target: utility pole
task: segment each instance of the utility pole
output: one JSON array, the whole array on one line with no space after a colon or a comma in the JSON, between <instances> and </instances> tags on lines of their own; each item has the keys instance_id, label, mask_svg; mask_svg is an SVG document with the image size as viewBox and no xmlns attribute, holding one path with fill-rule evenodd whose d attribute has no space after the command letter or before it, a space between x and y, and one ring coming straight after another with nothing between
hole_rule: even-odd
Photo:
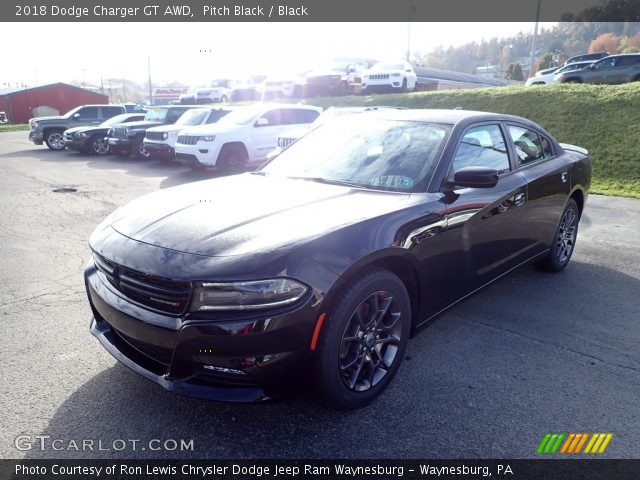
<instances>
[{"instance_id":1,"label":"utility pole","mask_svg":"<svg viewBox=\"0 0 640 480\"><path fill-rule=\"evenodd\" d=\"M151 79L150 62L150 56L148 56L148 76L149 96L149 105L153 105L152 85Z\"/></svg>"},{"instance_id":2,"label":"utility pole","mask_svg":"<svg viewBox=\"0 0 640 480\"><path fill-rule=\"evenodd\" d=\"M528 77L532 77L534 74L535 67L534 67L536 48L538 28L540 14L541 4L542 0L538 0L537 7L536 16L536 20L533 37L532 42L531 52L530 59L530 66L529 73Z\"/></svg>"},{"instance_id":3,"label":"utility pole","mask_svg":"<svg viewBox=\"0 0 640 480\"><path fill-rule=\"evenodd\" d=\"M126 80L122 79L123 89L124 102L128 101L127 100L126 93L126 86L125 81Z\"/></svg>"}]
</instances>

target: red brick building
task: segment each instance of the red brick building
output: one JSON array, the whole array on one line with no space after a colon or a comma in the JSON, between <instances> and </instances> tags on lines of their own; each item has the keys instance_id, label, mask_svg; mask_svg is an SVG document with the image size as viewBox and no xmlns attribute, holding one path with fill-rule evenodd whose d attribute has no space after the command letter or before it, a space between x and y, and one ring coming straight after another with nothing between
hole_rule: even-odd
<instances>
[{"instance_id":1,"label":"red brick building","mask_svg":"<svg viewBox=\"0 0 640 480\"><path fill-rule=\"evenodd\" d=\"M11 123L27 123L29 119L38 116L61 115L78 106L86 104L108 104L108 96L64 83L56 83L25 89L14 89L0 90L0 111L6 112L8 118Z\"/></svg>"}]
</instances>

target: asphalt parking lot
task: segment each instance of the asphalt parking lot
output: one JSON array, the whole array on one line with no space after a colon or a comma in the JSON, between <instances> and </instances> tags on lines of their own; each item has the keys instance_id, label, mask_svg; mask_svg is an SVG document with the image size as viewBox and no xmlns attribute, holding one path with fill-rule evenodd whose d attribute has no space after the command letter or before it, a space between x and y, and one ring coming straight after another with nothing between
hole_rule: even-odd
<instances>
[{"instance_id":1,"label":"asphalt parking lot","mask_svg":"<svg viewBox=\"0 0 640 480\"><path fill-rule=\"evenodd\" d=\"M405 361L388 391L368 408L352 412L330 411L308 393L281 402L256 405L230 405L180 397L135 374L116 362L89 333L90 310L85 298L82 270L89 256L88 237L96 225L115 207L144 193L210 177L175 164L56 152L30 144L26 132L0 133L0 237L0 279L0 338L2 361L0 365L0 456L4 458L151 458L158 457L223 458L418 458L535 457L536 447L546 432L610 432L615 435L604 456L608 458L637 458L640 441L640 201L591 195L581 224L577 250L569 267L560 274L545 274L530 266L509 276L447 312L410 343ZM140 439L140 446L153 439L193 440L193 451L107 450L53 450L51 446L23 451L15 447L16 436L49 436L61 446L91 438L109 448L115 439ZM66 188L76 191L65 193L55 191Z\"/></svg>"}]
</instances>

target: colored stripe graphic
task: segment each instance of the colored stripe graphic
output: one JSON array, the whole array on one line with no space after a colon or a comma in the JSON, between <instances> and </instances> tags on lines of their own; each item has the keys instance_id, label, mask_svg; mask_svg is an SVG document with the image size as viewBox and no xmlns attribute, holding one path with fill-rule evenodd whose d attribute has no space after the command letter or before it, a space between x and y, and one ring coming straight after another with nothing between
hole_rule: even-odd
<instances>
[{"instance_id":1,"label":"colored stripe graphic","mask_svg":"<svg viewBox=\"0 0 640 480\"><path fill-rule=\"evenodd\" d=\"M567 434L550 432L544 436L537 449L537 454L553 454L557 453L564 454L578 454L582 453L589 454L600 454L604 453L613 437L613 433L580 433L572 432Z\"/></svg>"},{"instance_id":2,"label":"colored stripe graphic","mask_svg":"<svg viewBox=\"0 0 640 480\"><path fill-rule=\"evenodd\" d=\"M547 433L543 438L537 449L537 453L542 454L552 454L556 453L566 435L563 433Z\"/></svg>"},{"instance_id":3,"label":"colored stripe graphic","mask_svg":"<svg viewBox=\"0 0 640 480\"><path fill-rule=\"evenodd\" d=\"M594 433L586 448L584 453L597 454L605 453L604 452L612 438L614 434L608 433Z\"/></svg>"}]
</instances>

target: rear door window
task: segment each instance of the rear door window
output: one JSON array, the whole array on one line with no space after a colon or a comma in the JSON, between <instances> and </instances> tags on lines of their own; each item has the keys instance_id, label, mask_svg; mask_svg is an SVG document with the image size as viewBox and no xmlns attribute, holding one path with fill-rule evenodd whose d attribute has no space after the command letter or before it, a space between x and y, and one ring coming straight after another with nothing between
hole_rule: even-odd
<instances>
[{"instance_id":1,"label":"rear door window","mask_svg":"<svg viewBox=\"0 0 640 480\"><path fill-rule=\"evenodd\" d=\"M508 131L513 142L517 158L520 165L522 165L541 159L545 158L545 149L552 154L551 145L545 137L545 148L543 145L540 137L537 132L523 127L512 125L508 125Z\"/></svg>"}]
</instances>

